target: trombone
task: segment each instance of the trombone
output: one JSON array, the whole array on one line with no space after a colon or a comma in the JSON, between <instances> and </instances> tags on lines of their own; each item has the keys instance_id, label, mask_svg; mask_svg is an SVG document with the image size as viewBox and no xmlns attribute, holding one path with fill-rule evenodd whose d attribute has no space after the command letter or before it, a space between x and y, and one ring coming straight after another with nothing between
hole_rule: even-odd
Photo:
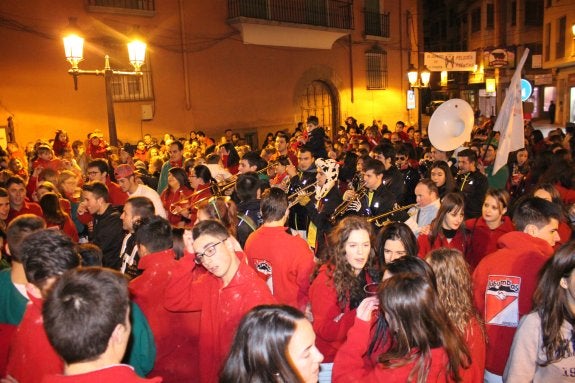
<instances>
[{"instance_id":1,"label":"trombone","mask_svg":"<svg viewBox=\"0 0 575 383\"><path fill-rule=\"evenodd\" d=\"M392 210L377 216L371 217L367 219L367 222L373 222L377 227L381 227L386 226L389 222L390 224L390 220L388 219L382 222L380 222L381 219L391 215L398 212L411 209L412 207L416 207L417 205L416 203L408 205L398 207Z\"/></svg>"},{"instance_id":2,"label":"trombone","mask_svg":"<svg viewBox=\"0 0 575 383\"><path fill-rule=\"evenodd\" d=\"M317 182L317 181L314 182L304 187L299 189L295 192L289 195L288 196L288 207L290 208L296 205L298 202L299 193L307 190L311 188L316 186ZM305 193L306 196L310 196L311 194L315 193L315 189L313 190Z\"/></svg>"},{"instance_id":3,"label":"trombone","mask_svg":"<svg viewBox=\"0 0 575 383\"><path fill-rule=\"evenodd\" d=\"M207 189L201 189L203 190L198 190L187 196L185 196L174 202L170 204L169 210L173 214L177 214L173 212L178 206L185 207L192 200L200 194L206 192ZM210 195L217 195L218 186L215 181L210 181L209 192L210 190Z\"/></svg>"},{"instance_id":4,"label":"trombone","mask_svg":"<svg viewBox=\"0 0 575 383\"><path fill-rule=\"evenodd\" d=\"M214 193L214 195L223 195L225 191L226 191L231 188L235 188L239 175L235 175L223 181L217 183L217 189L218 193ZM255 172L259 175L264 174L265 174L269 168L273 166L272 162L265 167Z\"/></svg>"},{"instance_id":5,"label":"trombone","mask_svg":"<svg viewBox=\"0 0 575 383\"><path fill-rule=\"evenodd\" d=\"M362 198L367 195L368 191L367 187L364 182L356 192L356 196L355 197L343 202L340 205L339 204L331 215L329 219L332 225L335 225L338 217L342 216L353 202L358 201Z\"/></svg>"}]
</instances>

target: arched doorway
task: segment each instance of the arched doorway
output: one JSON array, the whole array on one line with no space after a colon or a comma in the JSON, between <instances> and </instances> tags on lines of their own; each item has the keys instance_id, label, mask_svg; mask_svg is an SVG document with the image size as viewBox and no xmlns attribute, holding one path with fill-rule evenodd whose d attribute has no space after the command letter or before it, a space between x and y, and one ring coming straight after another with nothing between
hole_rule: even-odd
<instances>
[{"instance_id":1,"label":"arched doorway","mask_svg":"<svg viewBox=\"0 0 575 383\"><path fill-rule=\"evenodd\" d=\"M316 80L311 82L300 96L299 104L300 110L300 119L303 123L311 115L317 116L321 125L326 129L326 134L333 139L333 135L339 125L339 100L336 92L327 82Z\"/></svg>"}]
</instances>

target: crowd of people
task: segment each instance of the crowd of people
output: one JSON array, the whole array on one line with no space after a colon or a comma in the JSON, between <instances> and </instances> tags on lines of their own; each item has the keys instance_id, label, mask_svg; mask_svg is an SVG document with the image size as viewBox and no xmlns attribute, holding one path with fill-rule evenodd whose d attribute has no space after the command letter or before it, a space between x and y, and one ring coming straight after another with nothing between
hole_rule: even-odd
<instances>
[{"instance_id":1,"label":"crowd of people","mask_svg":"<svg viewBox=\"0 0 575 383\"><path fill-rule=\"evenodd\" d=\"M147 134L139 141L110 147L99 130L73 142L65 131L58 130L53 139L39 140L24 147L12 142L0 151L0 237L3 246L0 276L0 376L3 382L267 382L567 382L574 378L575 328L575 242L571 241L575 198L574 131L553 130L546 136L525 123L525 148L511 153L505 166L493 172L500 138L489 119L478 119L468 142L449 153L433 147L425 133L398 121L392 129L377 120L367 127L351 117L329 138L315 115L292 131L268 133L261 148L249 147L239 133L228 130L219 139L194 131L179 139L167 133L160 141Z\"/></svg>"}]
</instances>

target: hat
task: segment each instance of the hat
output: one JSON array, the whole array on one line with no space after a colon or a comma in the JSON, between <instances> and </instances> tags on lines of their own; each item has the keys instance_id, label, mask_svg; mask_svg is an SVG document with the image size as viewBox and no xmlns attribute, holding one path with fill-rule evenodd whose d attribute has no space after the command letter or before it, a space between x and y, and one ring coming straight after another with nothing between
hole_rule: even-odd
<instances>
[{"instance_id":1,"label":"hat","mask_svg":"<svg viewBox=\"0 0 575 383\"><path fill-rule=\"evenodd\" d=\"M134 170L130 165L124 164L120 164L122 165L117 166L114 171L114 175L117 181L118 180L124 178L128 178L128 177L133 175L134 174Z\"/></svg>"}]
</instances>

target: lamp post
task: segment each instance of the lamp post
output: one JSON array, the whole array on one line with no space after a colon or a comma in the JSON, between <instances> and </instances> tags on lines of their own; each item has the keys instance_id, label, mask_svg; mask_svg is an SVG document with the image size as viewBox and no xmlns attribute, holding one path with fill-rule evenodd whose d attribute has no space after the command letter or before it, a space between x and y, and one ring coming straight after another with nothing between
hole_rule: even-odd
<instances>
[{"instance_id":1,"label":"lamp post","mask_svg":"<svg viewBox=\"0 0 575 383\"><path fill-rule=\"evenodd\" d=\"M110 67L109 56L105 54L104 61L104 68L100 70L84 70L79 68L79 64L83 59L83 50L84 38L73 32L63 38L65 52L67 61L70 63L71 67L67 72L74 77L74 89L78 90L78 77L82 75L88 75L103 76L105 81L105 88L109 135L111 145L117 146L117 135L112 88L112 78L117 75L132 76L142 76L143 74L140 70L145 60L146 44L139 40L134 40L127 44L130 62L134 68L134 71L123 71L115 70ZM71 17L70 22L72 26L76 23Z\"/></svg>"},{"instance_id":2,"label":"lamp post","mask_svg":"<svg viewBox=\"0 0 575 383\"><path fill-rule=\"evenodd\" d=\"M417 69L412 64L407 74L410 87L418 89L418 128L423 132L422 125L422 107L421 92L422 88L427 88L429 84L430 78L430 72L425 67L419 74Z\"/></svg>"}]
</instances>

